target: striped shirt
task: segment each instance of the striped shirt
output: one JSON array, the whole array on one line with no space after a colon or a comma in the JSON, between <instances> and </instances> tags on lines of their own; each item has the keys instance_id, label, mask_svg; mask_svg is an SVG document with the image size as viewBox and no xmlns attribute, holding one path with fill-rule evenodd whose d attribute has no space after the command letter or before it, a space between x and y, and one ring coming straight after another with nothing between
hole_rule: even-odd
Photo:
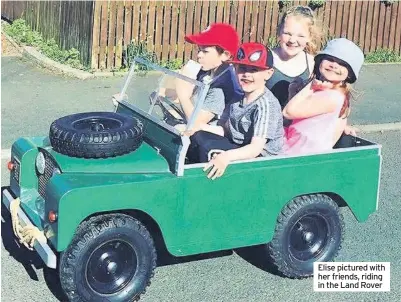
<instances>
[{"instance_id":1,"label":"striped shirt","mask_svg":"<svg viewBox=\"0 0 401 302\"><path fill-rule=\"evenodd\" d=\"M282 113L280 104L275 96L266 88L263 94L249 104L243 104L244 100L231 104L229 118L225 126L225 130L230 138L233 142L242 146L251 143L252 137L259 137L267 140L262 154L263 156L276 155L281 152L284 134Z\"/></svg>"}]
</instances>

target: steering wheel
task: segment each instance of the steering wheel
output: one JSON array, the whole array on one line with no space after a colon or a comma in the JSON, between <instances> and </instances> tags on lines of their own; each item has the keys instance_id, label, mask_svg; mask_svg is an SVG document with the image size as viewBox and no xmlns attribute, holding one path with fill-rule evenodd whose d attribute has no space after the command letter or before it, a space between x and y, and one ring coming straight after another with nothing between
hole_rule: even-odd
<instances>
[{"instance_id":1,"label":"steering wheel","mask_svg":"<svg viewBox=\"0 0 401 302\"><path fill-rule=\"evenodd\" d=\"M152 103L154 99L156 99L155 103L155 107L156 105L160 107L164 116L163 121L164 121L169 124L169 125L174 126L178 124L182 124L187 122L184 114L179 107L178 107L171 101L166 97L157 94L157 92L152 92L152 93L149 98L150 99L150 103ZM173 109L181 118L181 119L178 118L173 115L169 110L169 109Z\"/></svg>"}]
</instances>

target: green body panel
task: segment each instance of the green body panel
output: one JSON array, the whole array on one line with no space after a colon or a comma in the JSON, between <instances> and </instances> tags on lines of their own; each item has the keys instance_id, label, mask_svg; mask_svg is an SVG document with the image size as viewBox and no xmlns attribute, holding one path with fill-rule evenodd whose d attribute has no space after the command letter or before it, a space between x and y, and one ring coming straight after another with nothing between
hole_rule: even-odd
<instances>
[{"instance_id":1,"label":"green body panel","mask_svg":"<svg viewBox=\"0 0 401 302\"><path fill-rule=\"evenodd\" d=\"M169 166L164 157L157 153L157 151L146 143L142 143L140 147L134 152L120 156L103 159L89 159L69 157L69 156L58 153L52 150L49 151L59 165L63 173L67 173L71 172L78 173L86 173L90 174L97 173L112 173L127 174L148 173L169 173Z\"/></svg>"},{"instance_id":2,"label":"green body panel","mask_svg":"<svg viewBox=\"0 0 401 302\"><path fill-rule=\"evenodd\" d=\"M201 167L187 169L183 177L163 175L61 175L54 178L48 190L56 192L54 200L59 200L59 223L57 249L62 250L68 245L76 228L82 220L93 213L129 209L136 209L145 212L157 222L162 232L167 248L172 255L180 256L265 243L271 240L279 213L286 203L296 196L306 194L321 192L336 193L345 199L358 220L363 222L376 208L380 159L378 149L302 157L233 164L228 167L224 176L214 181L207 179Z\"/></svg>"},{"instance_id":3,"label":"green body panel","mask_svg":"<svg viewBox=\"0 0 401 302\"><path fill-rule=\"evenodd\" d=\"M139 210L148 214L159 226L169 252L177 256L182 256L252 245L269 242L272 238L278 214L287 202L296 196L321 192L334 193L342 197L347 203L357 219L363 222L376 209L381 157L379 147L349 149L344 152L335 152L327 154L284 158L277 157L247 162L230 164L223 177L213 181L206 178L202 165L187 166L181 178L167 171L168 164L159 160L159 154L145 143L138 152L145 152L139 160L125 162L124 157L109 159L109 168L104 168L95 163L89 171L83 167L89 160L65 157L50 151L64 170L62 174L53 176L46 187L46 198L44 214L53 209L58 212L58 221L48 226L40 212L35 206L38 198L22 198L23 206L27 213L41 229L44 229L51 242L58 251L64 250L70 242L76 229L83 220L91 215L122 210ZM21 191L32 189L37 190L37 183L34 164L38 147L47 146L41 141L23 139L16 142L13 148L13 154L21 159ZM143 159L158 162L149 166L142 163Z\"/></svg>"}]
</instances>

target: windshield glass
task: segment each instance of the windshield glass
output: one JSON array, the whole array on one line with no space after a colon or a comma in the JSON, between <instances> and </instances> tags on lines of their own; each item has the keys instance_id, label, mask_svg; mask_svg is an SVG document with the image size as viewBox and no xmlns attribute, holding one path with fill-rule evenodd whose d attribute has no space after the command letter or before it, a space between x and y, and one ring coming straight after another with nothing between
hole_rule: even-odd
<instances>
[{"instance_id":1,"label":"windshield glass","mask_svg":"<svg viewBox=\"0 0 401 302\"><path fill-rule=\"evenodd\" d=\"M172 131L183 131L190 128L204 101L207 90L209 86L190 78L169 70L140 58L134 58L134 63L130 70L120 94L123 100L136 107L134 109L139 109L154 119L166 128ZM186 91L186 95L190 96L192 103L195 108L192 114L187 117L178 99L177 91Z\"/></svg>"}]
</instances>

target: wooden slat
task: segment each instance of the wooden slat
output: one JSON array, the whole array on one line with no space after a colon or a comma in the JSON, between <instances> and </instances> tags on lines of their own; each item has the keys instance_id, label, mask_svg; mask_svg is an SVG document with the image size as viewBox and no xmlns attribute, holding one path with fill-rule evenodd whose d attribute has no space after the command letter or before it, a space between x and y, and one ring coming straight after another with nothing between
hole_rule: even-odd
<instances>
[{"instance_id":1,"label":"wooden slat","mask_svg":"<svg viewBox=\"0 0 401 302\"><path fill-rule=\"evenodd\" d=\"M119 69L122 65L122 61L123 41L123 29L124 23L123 25L124 11L124 1L119 1L115 3L117 7L116 30L116 38L115 59L115 67Z\"/></svg>"},{"instance_id":2,"label":"wooden slat","mask_svg":"<svg viewBox=\"0 0 401 302\"><path fill-rule=\"evenodd\" d=\"M169 48L170 43L169 41L170 37L169 36L170 32L171 10L171 1L165 1L164 4L164 14L163 33L163 37L162 54L161 59L164 60L168 60Z\"/></svg>"},{"instance_id":3,"label":"wooden slat","mask_svg":"<svg viewBox=\"0 0 401 302\"><path fill-rule=\"evenodd\" d=\"M264 30L263 39L261 42L266 45L267 45L270 37L275 37L276 35L274 32L272 35L271 30L271 14L270 14L272 7L273 2L269 1L266 2L265 13L265 18L264 23L265 25Z\"/></svg>"},{"instance_id":4,"label":"wooden slat","mask_svg":"<svg viewBox=\"0 0 401 302\"><path fill-rule=\"evenodd\" d=\"M380 3L379 22L378 24L377 39L376 49L383 48L384 27L385 14L386 8L384 4Z\"/></svg>"},{"instance_id":5,"label":"wooden slat","mask_svg":"<svg viewBox=\"0 0 401 302\"><path fill-rule=\"evenodd\" d=\"M341 32L342 18L343 14L344 2L343 1L339 1L337 4L337 8L336 12L337 12L336 16L335 33L336 37L340 37L341 36Z\"/></svg>"},{"instance_id":6,"label":"wooden slat","mask_svg":"<svg viewBox=\"0 0 401 302\"><path fill-rule=\"evenodd\" d=\"M270 34L272 37L276 35L278 25L279 25L280 20L278 8L278 2L272 2L272 12L270 30Z\"/></svg>"},{"instance_id":7,"label":"wooden slat","mask_svg":"<svg viewBox=\"0 0 401 302\"><path fill-rule=\"evenodd\" d=\"M185 32L185 19L187 6L187 2L186 1L182 1L180 2L179 3L179 15L177 29L178 27L178 32L177 49L176 58L182 61L184 60L184 41L185 43L184 37L186 33Z\"/></svg>"},{"instance_id":8,"label":"wooden slat","mask_svg":"<svg viewBox=\"0 0 401 302\"><path fill-rule=\"evenodd\" d=\"M365 53L369 53L370 52L371 44L372 26L373 22L373 15L374 5L374 1L369 1L368 6L367 18L366 23L365 39L365 44L364 49Z\"/></svg>"},{"instance_id":9,"label":"wooden slat","mask_svg":"<svg viewBox=\"0 0 401 302\"><path fill-rule=\"evenodd\" d=\"M238 34L240 34L237 26L237 22L238 8L238 1L230 1L230 8L229 23L234 26L233 27L237 29Z\"/></svg>"},{"instance_id":10,"label":"wooden slat","mask_svg":"<svg viewBox=\"0 0 401 302\"><path fill-rule=\"evenodd\" d=\"M161 55L163 42L162 38L163 28L164 19L163 18L163 2L161 1L157 1L156 4L156 14L155 18L156 22L155 33L154 32L155 38L155 48L154 46L156 56L159 60L161 59Z\"/></svg>"},{"instance_id":11,"label":"wooden slat","mask_svg":"<svg viewBox=\"0 0 401 302\"><path fill-rule=\"evenodd\" d=\"M395 51L397 51L400 56L401 54L401 3L399 2L396 4L398 5L397 16L397 23L395 35L395 42L394 47Z\"/></svg>"},{"instance_id":12,"label":"wooden slat","mask_svg":"<svg viewBox=\"0 0 401 302\"><path fill-rule=\"evenodd\" d=\"M101 17L101 10L102 2L100 1L95 1L95 6L93 20L93 30L92 35L93 33L92 44L92 53L91 68L96 69L100 68L99 67L99 45Z\"/></svg>"},{"instance_id":13,"label":"wooden slat","mask_svg":"<svg viewBox=\"0 0 401 302\"><path fill-rule=\"evenodd\" d=\"M147 47L150 51L154 51L155 30L155 26L160 26L160 24L155 24L156 1L149 1L148 12L148 20L146 33L148 38L147 39Z\"/></svg>"},{"instance_id":14,"label":"wooden slat","mask_svg":"<svg viewBox=\"0 0 401 302\"><path fill-rule=\"evenodd\" d=\"M358 2L356 6L355 15L355 17L353 21L354 23L354 29L353 36L352 38L354 42L358 43L360 38L360 32L361 22L360 22L362 7L362 3ZM363 24L362 25L363 27Z\"/></svg>"},{"instance_id":15,"label":"wooden slat","mask_svg":"<svg viewBox=\"0 0 401 302\"><path fill-rule=\"evenodd\" d=\"M388 44L388 48L393 50L395 49L394 46L396 29L397 19L397 11L399 3L400 2L393 4L391 8L390 27L389 33ZM401 16L398 17L401 18Z\"/></svg>"},{"instance_id":16,"label":"wooden slat","mask_svg":"<svg viewBox=\"0 0 401 302\"><path fill-rule=\"evenodd\" d=\"M256 0L251 3L253 4L252 8L251 30L250 41L256 42L258 39L259 34L258 31L259 29L258 24L259 10L261 5L259 0Z\"/></svg>"},{"instance_id":17,"label":"wooden slat","mask_svg":"<svg viewBox=\"0 0 401 302\"><path fill-rule=\"evenodd\" d=\"M172 14L171 20L170 39L170 43L169 41L170 47L169 56L169 60L171 60L175 59L176 54L177 50L177 41L178 23L178 1L173 1L172 4L172 10L171 14Z\"/></svg>"},{"instance_id":18,"label":"wooden slat","mask_svg":"<svg viewBox=\"0 0 401 302\"><path fill-rule=\"evenodd\" d=\"M147 32L147 27L148 9L149 1L141 1L140 12L140 25L139 23L140 28L140 32L139 41L147 41L148 37Z\"/></svg>"},{"instance_id":19,"label":"wooden slat","mask_svg":"<svg viewBox=\"0 0 401 302\"><path fill-rule=\"evenodd\" d=\"M349 11L349 15L347 29L347 33L346 35L348 39L352 40L353 38L354 33L354 29L355 15L356 5L358 5L360 4L355 1L350 1Z\"/></svg>"},{"instance_id":20,"label":"wooden slat","mask_svg":"<svg viewBox=\"0 0 401 302\"><path fill-rule=\"evenodd\" d=\"M365 44L366 26L367 14L368 4L365 0L361 5L362 5L360 17L360 23L359 42L359 46L363 49L365 50Z\"/></svg>"},{"instance_id":21,"label":"wooden slat","mask_svg":"<svg viewBox=\"0 0 401 302\"><path fill-rule=\"evenodd\" d=\"M251 19L252 7L253 1L247 1L245 4L244 20L243 29L243 42L248 42L250 41L251 25Z\"/></svg>"},{"instance_id":22,"label":"wooden slat","mask_svg":"<svg viewBox=\"0 0 401 302\"><path fill-rule=\"evenodd\" d=\"M324 41L329 35L330 37L330 29L329 22L330 24L331 6L331 1L326 1L325 6L325 10L324 10L322 19L321 19L323 31L322 38L322 43L324 43Z\"/></svg>"},{"instance_id":23,"label":"wooden slat","mask_svg":"<svg viewBox=\"0 0 401 302\"><path fill-rule=\"evenodd\" d=\"M116 20L116 4L115 0L110 2L109 13L109 19L108 40L107 59L106 67L109 71L114 65L115 45L115 40Z\"/></svg>"},{"instance_id":24,"label":"wooden slat","mask_svg":"<svg viewBox=\"0 0 401 302\"><path fill-rule=\"evenodd\" d=\"M127 1L125 2L124 11L124 44L125 48L130 43L132 38L131 34L132 14L132 1Z\"/></svg>"},{"instance_id":25,"label":"wooden slat","mask_svg":"<svg viewBox=\"0 0 401 302\"><path fill-rule=\"evenodd\" d=\"M329 35L332 37L336 35L336 22L337 6L338 2L336 1L331 1L331 6L329 24L328 22L329 28Z\"/></svg>"},{"instance_id":26,"label":"wooden slat","mask_svg":"<svg viewBox=\"0 0 401 302\"><path fill-rule=\"evenodd\" d=\"M209 12L208 15L208 19L207 26L211 24L216 22L216 15L217 3L214 1L204 1L205 4L208 3ZM206 15L206 10L205 13Z\"/></svg>"},{"instance_id":27,"label":"wooden slat","mask_svg":"<svg viewBox=\"0 0 401 302\"><path fill-rule=\"evenodd\" d=\"M350 7L351 1L345 1L344 3L342 20L341 31L341 37L347 37L348 27L348 22L350 15Z\"/></svg>"},{"instance_id":28,"label":"wooden slat","mask_svg":"<svg viewBox=\"0 0 401 302\"><path fill-rule=\"evenodd\" d=\"M195 17L194 13L195 3L192 1L188 1L187 4L187 8L185 18L185 34L191 34L194 32L193 27L193 22ZM192 45L189 43L185 42L184 51L184 62L185 62L192 58L191 54L192 52Z\"/></svg>"},{"instance_id":29,"label":"wooden slat","mask_svg":"<svg viewBox=\"0 0 401 302\"><path fill-rule=\"evenodd\" d=\"M389 38L390 30L391 14L391 10L393 5L389 5L391 6L385 6L385 13L384 24L383 43L383 48L389 48Z\"/></svg>"},{"instance_id":30,"label":"wooden slat","mask_svg":"<svg viewBox=\"0 0 401 302\"><path fill-rule=\"evenodd\" d=\"M237 19L237 31L239 35L240 41L241 43L244 42L244 20L245 2L245 1L240 0L242 1L238 1L238 5L237 10L238 8Z\"/></svg>"},{"instance_id":31,"label":"wooden slat","mask_svg":"<svg viewBox=\"0 0 401 302\"><path fill-rule=\"evenodd\" d=\"M141 2L139 1L135 1L133 2L132 13L132 30L131 28L132 35L132 39L136 41L137 43L140 39L140 34L139 30L140 22L141 11L140 13L141 6Z\"/></svg>"},{"instance_id":32,"label":"wooden slat","mask_svg":"<svg viewBox=\"0 0 401 302\"><path fill-rule=\"evenodd\" d=\"M266 24L267 24L265 20L266 14L266 1L259 1L259 8L257 17L258 23L258 28L257 32L256 41L260 43L263 43L264 39L264 33L266 29Z\"/></svg>"},{"instance_id":33,"label":"wooden slat","mask_svg":"<svg viewBox=\"0 0 401 302\"><path fill-rule=\"evenodd\" d=\"M202 11L202 1L198 0L199 1L195 1L195 13L194 24L192 34L195 34L201 32L199 31L206 29L201 27Z\"/></svg>"},{"instance_id":34,"label":"wooden slat","mask_svg":"<svg viewBox=\"0 0 401 302\"><path fill-rule=\"evenodd\" d=\"M371 40L370 51L372 51L376 50L377 43L378 25L379 19L378 21L380 11L380 7L381 5L378 1L374 1L373 18L372 30L371 35Z\"/></svg>"},{"instance_id":35,"label":"wooden slat","mask_svg":"<svg viewBox=\"0 0 401 302\"><path fill-rule=\"evenodd\" d=\"M223 18L224 23L230 23L231 6L231 4L229 0L225 0L221 2L224 4L224 8L223 12L224 16L224 20Z\"/></svg>"},{"instance_id":36,"label":"wooden slat","mask_svg":"<svg viewBox=\"0 0 401 302\"><path fill-rule=\"evenodd\" d=\"M224 22L224 11L225 1L219 1L217 2L216 15L216 22Z\"/></svg>"},{"instance_id":37,"label":"wooden slat","mask_svg":"<svg viewBox=\"0 0 401 302\"><path fill-rule=\"evenodd\" d=\"M209 25L208 20L208 15L209 1L202 1L201 11L200 26L200 31L201 31L205 30L208 26Z\"/></svg>"},{"instance_id":38,"label":"wooden slat","mask_svg":"<svg viewBox=\"0 0 401 302\"><path fill-rule=\"evenodd\" d=\"M99 68L101 69L105 69L106 67L106 56L107 52L106 51L107 47L108 19L108 12L109 2L105 1L101 1L102 5L101 20L101 28L100 39L99 48L100 46L99 55Z\"/></svg>"}]
</instances>

